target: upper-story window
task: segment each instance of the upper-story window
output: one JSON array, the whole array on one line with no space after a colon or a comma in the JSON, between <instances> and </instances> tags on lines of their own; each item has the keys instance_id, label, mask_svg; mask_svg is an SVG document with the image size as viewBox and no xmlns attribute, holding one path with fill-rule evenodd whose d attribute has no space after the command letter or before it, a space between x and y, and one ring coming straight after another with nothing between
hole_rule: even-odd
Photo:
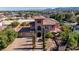
<instances>
[{"instance_id":1,"label":"upper-story window","mask_svg":"<svg viewBox=\"0 0 79 59\"><path fill-rule=\"evenodd\" d=\"M41 26L39 26L38 25L37 30L41 30Z\"/></svg>"},{"instance_id":2,"label":"upper-story window","mask_svg":"<svg viewBox=\"0 0 79 59\"><path fill-rule=\"evenodd\" d=\"M45 29L49 29L48 26L45 26Z\"/></svg>"},{"instance_id":3,"label":"upper-story window","mask_svg":"<svg viewBox=\"0 0 79 59\"><path fill-rule=\"evenodd\" d=\"M52 28L56 26L54 25L52 25Z\"/></svg>"},{"instance_id":4,"label":"upper-story window","mask_svg":"<svg viewBox=\"0 0 79 59\"><path fill-rule=\"evenodd\" d=\"M37 23L41 23L40 19L39 21L38 19Z\"/></svg>"}]
</instances>

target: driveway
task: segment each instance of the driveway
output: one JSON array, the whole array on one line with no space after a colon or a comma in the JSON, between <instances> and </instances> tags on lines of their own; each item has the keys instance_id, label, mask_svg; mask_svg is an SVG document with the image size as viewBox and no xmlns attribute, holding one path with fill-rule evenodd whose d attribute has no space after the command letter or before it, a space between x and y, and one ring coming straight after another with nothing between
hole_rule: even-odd
<instances>
[{"instance_id":1,"label":"driveway","mask_svg":"<svg viewBox=\"0 0 79 59\"><path fill-rule=\"evenodd\" d=\"M16 38L15 41L6 48L1 51L32 51L33 50L32 39L31 37L26 37L28 38ZM41 50L42 52L43 48L42 42L36 42L36 49L35 47L34 51L40 51Z\"/></svg>"},{"instance_id":2,"label":"driveway","mask_svg":"<svg viewBox=\"0 0 79 59\"><path fill-rule=\"evenodd\" d=\"M32 43L31 40L33 39L30 38L16 38L14 42L7 47L8 48L3 49L3 51L14 51L21 50L25 50L27 49L23 49L26 48L26 44L28 44L27 48L30 48L28 49L27 50L31 50L29 49L33 47L29 45L33 44Z\"/></svg>"}]
</instances>

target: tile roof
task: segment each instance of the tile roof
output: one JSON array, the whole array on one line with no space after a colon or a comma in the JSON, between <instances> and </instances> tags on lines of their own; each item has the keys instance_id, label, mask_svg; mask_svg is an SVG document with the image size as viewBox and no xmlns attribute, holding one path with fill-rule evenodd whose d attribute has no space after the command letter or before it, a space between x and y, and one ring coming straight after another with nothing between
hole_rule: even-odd
<instances>
[{"instance_id":1,"label":"tile roof","mask_svg":"<svg viewBox=\"0 0 79 59\"><path fill-rule=\"evenodd\" d=\"M55 30L50 30L50 32L60 32L62 31L58 28L53 29Z\"/></svg>"},{"instance_id":2,"label":"tile roof","mask_svg":"<svg viewBox=\"0 0 79 59\"><path fill-rule=\"evenodd\" d=\"M34 16L33 18L36 20L43 20L43 25L53 25L57 23L60 23L54 19L48 18L45 17L40 15L41 16Z\"/></svg>"},{"instance_id":3,"label":"tile roof","mask_svg":"<svg viewBox=\"0 0 79 59\"><path fill-rule=\"evenodd\" d=\"M43 20L43 25L54 25L59 22L56 21L56 20L48 18L47 18Z\"/></svg>"}]
</instances>

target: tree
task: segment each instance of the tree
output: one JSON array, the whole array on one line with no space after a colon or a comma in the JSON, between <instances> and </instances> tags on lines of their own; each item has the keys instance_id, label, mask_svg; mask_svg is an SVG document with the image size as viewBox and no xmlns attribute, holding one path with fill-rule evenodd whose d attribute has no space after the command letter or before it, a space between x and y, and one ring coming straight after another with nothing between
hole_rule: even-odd
<instances>
[{"instance_id":1,"label":"tree","mask_svg":"<svg viewBox=\"0 0 79 59\"><path fill-rule=\"evenodd\" d=\"M28 14L25 14L24 17L26 20L28 16Z\"/></svg>"},{"instance_id":2,"label":"tree","mask_svg":"<svg viewBox=\"0 0 79 59\"><path fill-rule=\"evenodd\" d=\"M59 49L59 45L56 39L58 38L55 37L55 33L49 32L47 34L46 32L45 38L51 38L55 43L57 47L56 51L57 50Z\"/></svg>"},{"instance_id":3,"label":"tree","mask_svg":"<svg viewBox=\"0 0 79 59\"><path fill-rule=\"evenodd\" d=\"M69 20L69 22L75 23L76 21L76 16L72 16Z\"/></svg>"},{"instance_id":4,"label":"tree","mask_svg":"<svg viewBox=\"0 0 79 59\"><path fill-rule=\"evenodd\" d=\"M7 47L10 43L12 43L17 36L18 36L17 32L16 32L10 28L8 28L4 29L4 30L0 32L0 50Z\"/></svg>"},{"instance_id":5,"label":"tree","mask_svg":"<svg viewBox=\"0 0 79 59\"><path fill-rule=\"evenodd\" d=\"M78 10L75 14L75 15L79 15L79 11Z\"/></svg>"},{"instance_id":6,"label":"tree","mask_svg":"<svg viewBox=\"0 0 79 59\"><path fill-rule=\"evenodd\" d=\"M65 16L64 14L52 14L51 13L50 18L54 18L56 20L60 22L63 22L63 20Z\"/></svg>"},{"instance_id":7,"label":"tree","mask_svg":"<svg viewBox=\"0 0 79 59\"><path fill-rule=\"evenodd\" d=\"M54 35L50 32L49 32L45 34L45 38L52 38L53 36Z\"/></svg>"},{"instance_id":8,"label":"tree","mask_svg":"<svg viewBox=\"0 0 79 59\"><path fill-rule=\"evenodd\" d=\"M60 44L64 46L67 44L67 39L68 41L69 34L71 31L71 27L64 24L62 25L61 26L61 30L63 30L59 33L60 41L61 41Z\"/></svg>"},{"instance_id":9,"label":"tree","mask_svg":"<svg viewBox=\"0 0 79 59\"><path fill-rule=\"evenodd\" d=\"M63 31L59 33L60 36L63 41L65 41L66 49L64 50L67 50L67 48L74 49L76 46L77 48L78 42L78 38L79 40L78 36L79 34L76 32L72 30L74 29L70 26L66 25L62 24L64 25L61 25L61 30Z\"/></svg>"},{"instance_id":10,"label":"tree","mask_svg":"<svg viewBox=\"0 0 79 59\"><path fill-rule=\"evenodd\" d=\"M10 29L6 29L5 31L4 29L4 36L5 34L8 38L8 41L9 43L13 41L17 36L17 32L13 31L15 30Z\"/></svg>"},{"instance_id":11,"label":"tree","mask_svg":"<svg viewBox=\"0 0 79 59\"><path fill-rule=\"evenodd\" d=\"M17 26L18 26L19 22L15 21L9 25L13 27L13 28Z\"/></svg>"},{"instance_id":12,"label":"tree","mask_svg":"<svg viewBox=\"0 0 79 59\"><path fill-rule=\"evenodd\" d=\"M50 18L52 18L56 19L56 14L52 14L51 13Z\"/></svg>"},{"instance_id":13,"label":"tree","mask_svg":"<svg viewBox=\"0 0 79 59\"><path fill-rule=\"evenodd\" d=\"M66 32L60 32L60 36L62 40L63 41L67 40L68 37L68 33Z\"/></svg>"},{"instance_id":14,"label":"tree","mask_svg":"<svg viewBox=\"0 0 79 59\"><path fill-rule=\"evenodd\" d=\"M79 17L76 18L78 25L79 23Z\"/></svg>"},{"instance_id":15,"label":"tree","mask_svg":"<svg viewBox=\"0 0 79 59\"><path fill-rule=\"evenodd\" d=\"M72 45L72 43L75 45L76 43L73 43L73 41L72 40L74 40L73 38L76 35L77 36L77 34L75 32L73 32L73 30L72 30L73 28L71 26L64 25L64 24L61 27L62 32L59 33L61 40L64 46L64 48L66 46L65 50L67 50L67 48L69 48ZM73 35L74 34L74 35ZM73 35L73 36L72 35ZM71 45L70 44L71 44ZM69 45L70 45L70 46Z\"/></svg>"},{"instance_id":16,"label":"tree","mask_svg":"<svg viewBox=\"0 0 79 59\"><path fill-rule=\"evenodd\" d=\"M67 44L69 48L73 49L77 47L78 41L78 34L75 32L71 32L70 34L69 32L68 44Z\"/></svg>"},{"instance_id":17,"label":"tree","mask_svg":"<svg viewBox=\"0 0 79 59\"><path fill-rule=\"evenodd\" d=\"M66 21L70 21L70 20L73 15L70 13L66 13L65 15L65 19Z\"/></svg>"},{"instance_id":18,"label":"tree","mask_svg":"<svg viewBox=\"0 0 79 59\"><path fill-rule=\"evenodd\" d=\"M8 43L7 41L8 39L6 35L0 35L0 50L7 47Z\"/></svg>"},{"instance_id":19,"label":"tree","mask_svg":"<svg viewBox=\"0 0 79 59\"><path fill-rule=\"evenodd\" d=\"M64 32L68 33L72 31L74 29L72 27L64 24L61 25L61 30Z\"/></svg>"}]
</instances>

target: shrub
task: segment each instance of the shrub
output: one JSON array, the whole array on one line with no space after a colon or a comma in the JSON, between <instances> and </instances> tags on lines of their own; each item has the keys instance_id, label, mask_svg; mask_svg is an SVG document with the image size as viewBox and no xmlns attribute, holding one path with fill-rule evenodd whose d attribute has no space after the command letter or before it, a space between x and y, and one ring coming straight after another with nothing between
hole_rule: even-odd
<instances>
[{"instance_id":1,"label":"shrub","mask_svg":"<svg viewBox=\"0 0 79 59\"><path fill-rule=\"evenodd\" d=\"M45 38L52 38L53 36L54 35L50 32L49 32L45 34Z\"/></svg>"},{"instance_id":2,"label":"shrub","mask_svg":"<svg viewBox=\"0 0 79 59\"><path fill-rule=\"evenodd\" d=\"M8 40L7 36L4 35L0 35L0 50L7 47L8 43L7 40Z\"/></svg>"},{"instance_id":3,"label":"shrub","mask_svg":"<svg viewBox=\"0 0 79 59\"><path fill-rule=\"evenodd\" d=\"M4 31L0 32L0 50L7 47L10 43L12 43L17 36L17 32L13 31L15 30L9 29L5 29Z\"/></svg>"},{"instance_id":4,"label":"shrub","mask_svg":"<svg viewBox=\"0 0 79 59\"><path fill-rule=\"evenodd\" d=\"M8 38L8 42L12 42L17 36L17 34L14 30L10 29L6 29L4 32L4 33Z\"/></svg>"},{"instance_id":5,"label":"shrub","mask_svg":"<svg viewBox=\"0 0 79 59\"><path fill-rule=\"evenodd\" d=\"M77 47L78 41L78 34L76 32L72 32L69 34L68 45L70 48L74 48Z\"/></svg>"}]
</instances>

